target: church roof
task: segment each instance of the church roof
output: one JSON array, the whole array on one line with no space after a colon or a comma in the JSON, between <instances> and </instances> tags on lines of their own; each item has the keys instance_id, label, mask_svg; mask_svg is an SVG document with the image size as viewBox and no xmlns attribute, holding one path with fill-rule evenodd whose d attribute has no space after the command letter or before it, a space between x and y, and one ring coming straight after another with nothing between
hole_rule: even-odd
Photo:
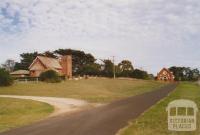
<instances>
[{"instance_id":1,"label":"church roof","mask_svg":"<svg viewBox=\"0 0 200 135\"><path fill-rule=\"evenodd\" d=\"M39 60L46 68L51 69L62 69L62 67L59 61L59 59L52 58L44 56L37 56L36 58L30 66L29 69L33 66L36 61Z\"/></svg>"}]
</instances>

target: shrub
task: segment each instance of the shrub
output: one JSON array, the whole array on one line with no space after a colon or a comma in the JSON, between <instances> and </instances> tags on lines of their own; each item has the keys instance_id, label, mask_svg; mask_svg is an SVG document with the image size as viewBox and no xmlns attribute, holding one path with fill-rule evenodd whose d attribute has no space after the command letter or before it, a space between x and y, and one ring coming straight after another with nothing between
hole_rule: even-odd
<instances>
[{"instance_id":1,"label":"shrub","mask_svg":"<svg viewBox=\"0 0 200 135\"><path fill-rule=\"evenodd\" d=\"M13 80L9 73L9 72L4 69L0 69L0 86L9 86L13 84Z\"/></svg>"},{"instance_id":2,"label":"shrub","mask_svg":"<svg viewBox=\"0 0 200 135\"><path fill-rule=\"evenodd\" d=\"M147 72L146 71L138 70L140 69L135 69L132 73L132 77L138 79L147 79L145 80L149 79L149 76Z\"/></svg>"},{"instance_id":3,"label":"shrub","mask_svg":"<svg viewBox=\"0 0 200 135\"><path fill-rule=\"evenodd\" d=\"M47 70L49 71L46 71L42 73L41 73L40 77L41 81L47 82L50 83L56 83L61 82L61 79L56 71L52 70Z\"/></svg>"}]
</instances>

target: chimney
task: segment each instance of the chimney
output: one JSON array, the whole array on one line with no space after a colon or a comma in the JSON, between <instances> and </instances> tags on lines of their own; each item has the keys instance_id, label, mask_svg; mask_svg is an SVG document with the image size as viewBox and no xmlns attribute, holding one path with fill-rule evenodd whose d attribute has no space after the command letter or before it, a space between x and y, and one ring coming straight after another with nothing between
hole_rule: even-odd
<instances>
[{"instance_id":1,"label":"chimney","mask_svg":"<svg viewBox=\"0 0 200 135\"><path fill-rule=\"evenodd\" d=\"M72 78L72 56L70 55L65 55L67 56L62 56L61 59L61 63L60 61L62 68L62 72L66 77L71 78Z\"/></svg>"}]
</instances>

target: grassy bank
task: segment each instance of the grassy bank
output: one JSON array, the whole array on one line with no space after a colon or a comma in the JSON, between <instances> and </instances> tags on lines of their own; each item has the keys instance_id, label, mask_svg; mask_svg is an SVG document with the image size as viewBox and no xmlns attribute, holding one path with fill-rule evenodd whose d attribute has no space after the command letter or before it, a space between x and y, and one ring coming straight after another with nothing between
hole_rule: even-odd
<instances>
[{"instance_id":1,"label":"grassy bank","mask_svg":"<svg viewBox=\"0 0 200 135\"><path fill-rule=\"evenodd\" d=\"M29 124L31 123L42 119L49 115L52 111L53 113L53 107L52 107L47 104L33 101L29 100L22 100L6 98L0 98L0 132L1 132L17 127Z\"/></svg>"},{"instance_id":2,"label":"grassy bank","mask_svg":"<svg viewBox=\"0 0 200 135\"><path fill-rule=\"evenodd\" d=\"M158 82L154 81L134 80L123 80L115 79L117 80L109 79L88 79L90 80L69 81L64 82L55 84L41 83L36 84L32 83L26 83L16 84L10 87L3 87L5 88L0 87L0 94L19 95L44 96L61 97L64 97L82 99L92 102L108 102L117 99L135 95L150 91L161 86L165 84Z\"/></svg>"},{"instance_id":3,"label":"grassy bank","mask_svg":"<svg viewBox=\"0 0 200 135\"><path fill-rule=\"evenodd\" d=\"M200 107L200 86L197 86L197 84L189 83L181 83L171 95L163 100L156 105L154 106L148 111L141 116L136 120L133 121L128 128L124 129L121 133L121 135L199 135L200 131L200 122L199 120L198 126L198 130L194 132L172 132L168 131L167 122L167 115L166 108L169 102L170 102L177 99L187 99L192 100L196 102L198 106L199 109ZM198 118L200 118L200 112L198 115Z\"/></svg>"}]
</instances>

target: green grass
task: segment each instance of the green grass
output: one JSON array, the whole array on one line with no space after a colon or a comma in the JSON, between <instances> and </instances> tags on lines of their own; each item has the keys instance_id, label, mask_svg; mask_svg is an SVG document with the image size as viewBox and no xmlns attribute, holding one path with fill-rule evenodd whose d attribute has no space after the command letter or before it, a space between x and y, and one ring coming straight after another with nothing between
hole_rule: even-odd
<instances>
[{"instance_id":1,"label":"green grass","mask_svg":"<svg viewBox=\"0 0 200 135\"><path fill-rule=\"evenodd\" d=\"M22 100L6 98L0 98L0 132L6 131L10 129L29 124L42 119L49 115L54 109L50 105L43 103L33 101L29 100Z\"/></svg>"},{"instance_id":2,"label":"green grass","mask_svg":"<svg viewBox=\"0 0 200 135\"><path fill-rule=\"evenodd\" d=\"M113 100L122 98L139 94L153 90L156 88L160 87L165 84L163 83L154 81L134 80L121 80L115 79L117 80L109 79L88 79L90 80L68 81L64 82L55 84L41 83L37 84L31 83L24 84L26 83L21 84L19 83L14 85L10 87L0 87L0 94L22 95L41 96L63 97L82 99L86 100L90 102L108 102L113 101Z\"/></svg>"},{"instance_id":3,"label":"green grass","mask_svg":"<svg viewBox=\"0 0 200 135\"><path fill-rule=\"evenodd\" d=\"M45 83L17 83L12 86L8 87L0 87L0 94L15 95L23 95L40 96L63 97L82 99L92 102L109 102L118 99L139 94L153 90L164 85L164 83L152 81L134 80L130 80L96 79L90 79L88 80L72 81L68 81L60 83L55 84ZM46 104L29 100L22 100L6 98L0 98L0 132L32 123L45 117L53 111L52 107Z\"/></svg>"},{"instance_id":4,"label":"green grass","mask_svg":"<svg viewBox=\"0 0 200 135\"><path fill-rule=\"evenodd\" d=\"M121 131L121 135L199 135L200 133L200 120L199 122L197 131L193 132L174 132L168 131L167 122L167 115L166 108L169 102L170 102L177 99L188 99L196 102L198 106L199 109L200 107L200 86L196 85L198 84L188 83L181 83L171 95L164 99L156 105L154 106L137 119L131 122L130 126ZM200 113L198 113L198 118L200 118Z\"/></svg>"}]
</instances>

